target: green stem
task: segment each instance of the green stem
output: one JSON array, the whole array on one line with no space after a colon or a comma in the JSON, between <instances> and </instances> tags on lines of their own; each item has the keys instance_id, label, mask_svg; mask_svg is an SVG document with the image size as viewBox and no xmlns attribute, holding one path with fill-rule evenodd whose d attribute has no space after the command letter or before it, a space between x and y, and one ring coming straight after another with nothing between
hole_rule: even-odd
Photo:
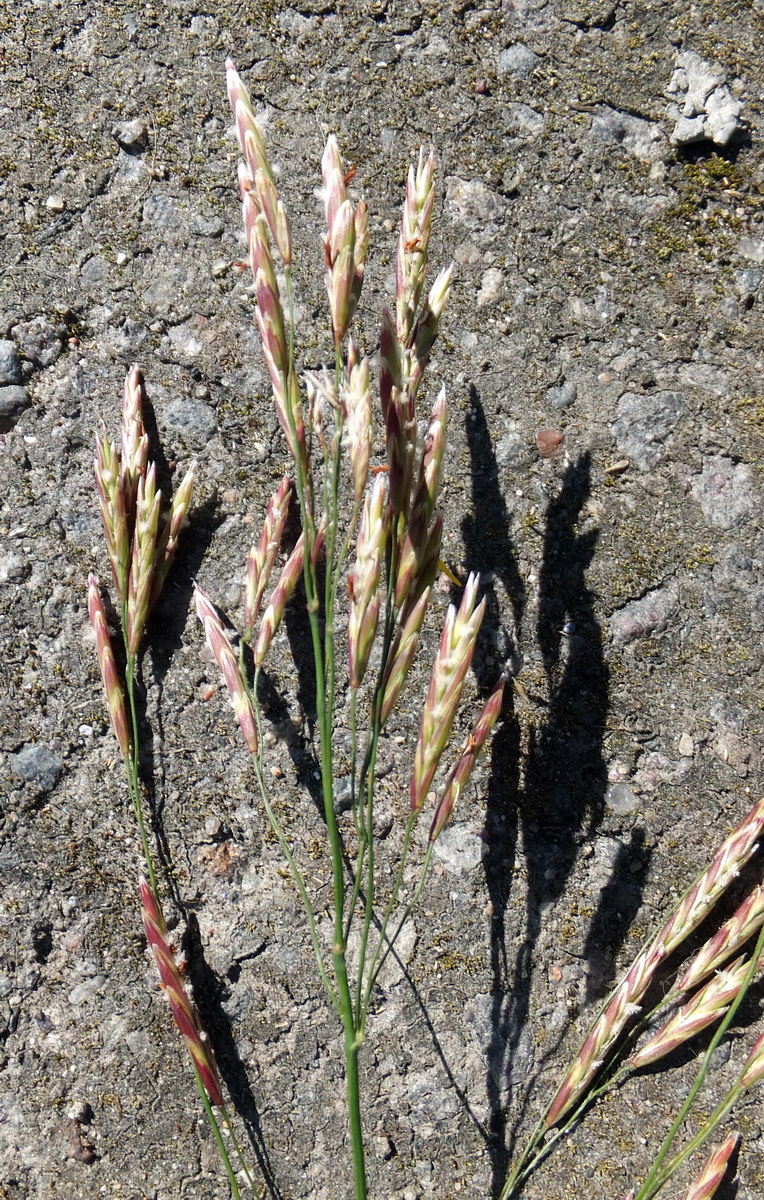
<instances>
[{"instance_id":1,"label":"green stem","mask_svg":"<svg viewBox=\"0 0 764 1200\"><path fill-rule=\"evenodd\" d=\"M358 1056L360 1044L355 1034L350 1040L346 1029L345 1040L346 1086L353 1166L355 1200L366 1200L367 1188L360 1103L360 1095L358 1065Z\"/></svg>"},{"instance_id":2,"label":"green stem","mask_svg":"<svg viewBox=\"0 0 764 1200\"><path fill-rule=\"evenodd\" d=\"M341 440L338 436L335 452L330 510L325 512L327 557L326 562L327 582L324 594L324 642L321 637L318 579L313 556L315 537L314 517L308 495L309 479L303 477L301 461L297 462L296 481L305 538L304 578L316 677L316 712L320 743L320 759L323 805L332 866L333 933L332 960L340 1018L343 1023L349 1123L352 1151L356 1200L366 1200L366 1184L357 1059L360 1046L347 970L344 924L345 898L345 881L341 839L334 804L332 731L334 710L334 681L335 665L332 591L338 508L338 482ZM289 304L289 377L294 372L294 309L291 270L286 270ZM288 420L296 442L291 404L287 404Z\"/></svg>"},{"instance_id":3,"label":"green stem","mask_svg":"<svg viewBox=\"0 0 764 1200\"><path fill-rule=\"evenodd\" d=\"M220 1157L226 1171L234 1200L241 1200L241 1194L235 1172L216 1116L196 1066L192 1061L192 1065L196 1083L209 1125L215 1139ZM230 1122L223 1108L225 1122L230 1131ZM245 1169L248 1180L252 1187L250 1173Z\"/></svg>"}]
</instances>

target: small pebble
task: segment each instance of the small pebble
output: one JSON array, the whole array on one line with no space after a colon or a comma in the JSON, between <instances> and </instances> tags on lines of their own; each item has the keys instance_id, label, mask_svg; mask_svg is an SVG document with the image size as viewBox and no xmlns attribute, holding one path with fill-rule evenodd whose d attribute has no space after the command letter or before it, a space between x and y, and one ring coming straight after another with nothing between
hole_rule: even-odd
<instances>
[{"instance_id":1,"label":"small pebble","mask_svg":"<svg viewBox=\"0 0 764 1200\"><path fill-rule=\"evenodd\" d=\"M477 297L477 307L483 307L495 302L499 296L503 282L503 274L499 268L491 267L485 271L482 277L480 290Z\"/></svg>"},{"instance_id":2,"label":"small pebble","mask_svg":"<svg viewBox=\"0 0 764 1200\"><path fill-rule=\"evenodd\" d=\"M48 197L45 202L45 207L52 213L61 213L65 208L65 200L60 194L53 194Z\"/></svg>"},{"instance_id":3,"label":"small pebble","mask_svg":"<svg viewBox=\"0 0 764 1200\"><path fill-rule=\"evenodd\" d=\"M143 120L136 118L135 119L118 123L112 127L112 135L123 149L132 153L136 153L147 147L149 138L147 126Z\"/></svg>"},{"instance_id":4,"label":"small pebble","mask_svg":"<svg viewBox=\"0 0 764 1200\"><path fill-rule=\"evenodd\" d=\"M687 732L683 732L678 741L678 749L681 756L686 757L692 757L694 750L694 742L692 737Z\"/></svg>"},{"instance_id":5,"label":"small pebble","mask_svg":"<svg viewBox=\"0 0 764 1200\"><path fill-rule=\"evenodd\" d=\"M753 517L760 505L755 486L754 470L749 463L737 463L724 456L712 456L704 461L703 471L692 479L691 489L693 497L698 501L708 524L720 529L730 530L743 524Z\"/></svg>"},{"instance_id":6,"label":"small pebble","mask_svg":"<svg viewBox=\"0 0 764 1200\"><path fill-rule=\"evenodd\" d=\"M498 73L511 75L518 78L525 78L531 73L539 61L539 57L526 45L518 41L498 54L496 64Z\"/></svg>"},{"instance_id":7,"label":"small pebble","mask_svg":"<svg viewBox=\"0 0 764 1200\"><path fill-rule=\"evenodd\" d=\"M538 450L539 456L543 458L552 458L558 456L561 452L564 442L564 434L557 430L553 429L543 429L538 431L535 436L536 445Z\"/></svg>"},{"instance_id":8,"label":"small pebble","mask_svg":"<svg viewBox=\"0 0 764 1200\"><path fill-rule=\"evenodd\" d=\"M655 589L643 597L628 603L612 614L609 621L614 643L625 645L637 639L665 631L679 601L679 590L676 581L672 580L666 587Z\"/></svg>"},{"instance_id":9,"label":"small pebble","mask_svg":"<svg viewBox=\"0 0 764 1200\"><path fill-rule=\"evenodd\" d=\"M577 398L577 385L572 381L565 381L563 384L548 388L546 394L547 401L556 408L563 410L574 404Z\"/></svg>"},{"instance_id":10,"label":"small pebble","mask_svg":"<svg viewBox=\"0 0 764 1200\"><path fill-rule=\"evenodd\" d=\"M26 782L35 785L44 792L49 792L54 788L63 770L63 763L59 755L44 745L31 744L24 747L17 753L10 756L11 769L16 776Z\"/></svg>"},{"instance_id":11,"label":"small pebble","mask_svg":"<svg viewBox=\"0 0 764 1200\"><path fill-rule=\"evenodd\" d=\"M618 815L626 815L635 811L639 806L639 799L627 784L622 782L610 785L606 791L605 800L607 806Z\"/></svg>"},{"instance_id":12,"label":"small pebble","mask_svg":"<svg viewBox=\"0 0 764 1200\"><path fill-rule=\"evenodd\" d=\"M0 343L0 385L6 385L21 384L22 378L21 365L15 343L11 340L2 339Z\"/></svg>"},{"instance_id":13,"label":"small pebble","mask_svg":"<svg viewBox=\"0 0 764 1200\"><path fill-rule=\"evenodd\" d=\"M6 430L20 414L30 406L31 402L24 386L0 386L0 425L5 424Z\"/></svg>"}]
</instances>

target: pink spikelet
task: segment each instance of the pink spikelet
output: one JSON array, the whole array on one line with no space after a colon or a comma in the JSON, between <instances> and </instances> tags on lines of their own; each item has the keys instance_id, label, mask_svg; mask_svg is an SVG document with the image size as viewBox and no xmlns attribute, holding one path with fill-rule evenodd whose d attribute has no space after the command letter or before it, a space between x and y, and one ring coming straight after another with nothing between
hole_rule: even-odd
<instances>
[{"instance_id":1,"label":"pink spikelet","mask_svg":"<svg viewBox=\"0 0 764 1200\"><path fill-rule=\"evenodd\" d=\"M196 463L194 462L187 471L172 499L171 506L157 539L155 555L155 565L149 602L150 612L158 599L175 557L180 534L185 524L196 478Z\"/></svg>"},{"instance_id":2,"label":"pink spikelet","mask_svg":"<svg viewBox=\"0 0 764 1200\"><path fill-rule=\"evenodd\" d=\"M350 598L350 609L348 625L348 648L350 683L352 688L358 688L363 680L377 628L380 608L380 576L387 535L387 524L385 510L385 479L379 474L365 504L358 536L356 561L348 577L348 590Z\"/></svg>"},{"instance_id":3,"label":"pink spikelet","mask_svg":"<svg viewBox=\"0 0 764 1200\"><path fill-rule=\"evenodd\" d=\"M257 618L265 591L279 552L287 518L292 489L289 477L285 476L269 502L260 538L257 546L253 546L248 555L245 594L245 627L250 635Z\"/></svg>"},{"instance_id":4,"label":"pink spikelet","mask_svg":"<svg viewBox=\"0 0 764 1200\"><path fill-rule=\"evenodd\" d=\"M354 208L347 194L343 164L335 137L329 136L322 159L322 190L327 231L324 243L326 266L326 284L331 314L335 345L339 346L347 333L356 309L363 282L368 244L368 214L366 204L362 201Z\"/></svg>"},{"instance_id":5,"label":"pink spikelet","mask_svg":"<svg viewBox=\"0 0 764 1200\"><path fill-rule=\"evenodd\" d=\"M132 508L128 514L125 497L125 487L122 475L119 453L107 436L97 434L94 468L96 483L100 501L102 520L116 592L122 604L127 599L131 552L131 523L134 518Z\"/></svg>"},{"instance_id":6,"label":"pink spikelet","mask_svg":"<svg viewBox=\"0 0 764 1200\"><path fill-rule=\"evenodd\" d=\"M248 179L247 188L252 190L257 198L257 207L265 216L271 234L285 265L290 265L292 256L291 237L289 222L284 206L279 197L269 161L261 128L255 117L249 94L232 60L228 59L226 63L226 78L229 100L234 118L239 145L245 160ZM239 180L242 188L242 175L240 171Z\"/></svg>"},{"instance_id":7,"label":"pink spikelet","mask_svg":"<svg viewBox=\"0 0 764 1200\"><path fill-rule=\"evenodd\" d=\"M152 462L146 474L139 476L135 509L136 513L132 547L132 555L127 602L127 638L128 650L131 655L137 654L150 610L157 563L157 541L162 498L161 492L157 491L155 466Z\"/></svg>"},{"instance_id":8,"label":"pink spikelet","mask_svg":"<svg viewBox=\"0 0 764 1200\"><path fill-rule=\"evenodd\" d=\"M385 678L385 685L381 713L381 726L385 725L398 700L415 655L419 636L431 594L431 588L428 587L402 621L393 645Z\"/></svg>"},{"instance_id":9,"label":"pink spikelet","mask_svg":"<svg viewBox=\"0 0 764 1200\"><path fill-rule=\"evenodd\" d=\"M229 641L219 615L210 600L200 588L195 586L195 599L197 614L202 624L207 643L223 675L245 741L252 754L258 751L258 740L256 723L250 699L242 677L239 661Z\"/></svg>"},{"instance_id":10,"label":"pink spikelet","mask_svg":"<svg viewBox=\"0 0 764 1200\"><path fill-rule=\"evenodd\" d=\"M88 609L90 622L95 634L97 654L108 705L111 723L123 756L127 760L130 755L130 735L123 688L118 673L112 649L106 616L99 589L99 582L96 576L91 573L88 578Z\"/></svg>"},{"instance_id":11,"label":"pink spikelet","mask_svg":"<svg viewBox=\"0 0 764 1200\"><path fill-rule=\"evenodd\" d=\"M304 534L301 534L293 550L283 568L263 614L254 650L255 666L262 666L273 639L282 621L286 606L303 574L304 568L305 543ZM317 532L314 553L318 553L323 542L324 533L321 527Z\"/></svg>"},{"instance_id":12,"label":"pink spikelet","mask_svg":"<svg viewBox=\"0 0 764 1200\"><path fill-rule=\"evenodd\" d=\"M682 992L690 991L700 982L717 969L741 946L758 931L764 921L764 884L760 884L749 894L729 920L701 947L676 985L676 990Z\"/></svg>"},{"instance_id":13,"label":"pink spikelet","mask_svg":"<svg viewBox=\"0 0 764 1200\"><path fill-rule=\"evenodd\" d=\"M447 614L424 708L416 752L411 787L411 811L418 811L422 806L449 737L474 649L476 638L485 609L485 600L477 604L478 575L472 573L467 580L459 611L452 605Z\"/></svg>"},{"instance_id":14,"label":"pink spikelet","mask_svg":"<svg viewBox=\"0 0 764 1200\"><path fill-rule=\"evenodd\" d=\"M741 1077L741 1085L746 1088L753 1086L764 1078L764 1032L757 1039L752 1048L746 1061L743 1073Z\"/></svg>"},{"instance_id":15,"label":"pink spikelet","mask_svg":"<svg viewBox=\"0 0 764 1200\"><path fill-rule=\"evenodd\" d=\"M728 967L714 975L699 992L684 1004L629 1060L631 1066L636 1069L657 1061L712 1024L721 1019L744 983L750 964L745 958L741 957Z\"/></svg>"},{"instance_id":16,"label":"pink spikelet","mask_svg":"<svg viewBox=\"0 0 764 1200\"><path fill-rule=\"evenodd\" d=\"M201 1029L196 1010L185 989L169 940L169 936L160 906L146 879L141 875L139 882L144 929L159 975L161 987L169 1004L174 1021L187 1047L196 1070L212 1105L222 1108L224 1101L217 1066L206 1036Z\"/></svg>"},{"instance_id":17,"label":"pink spikelet","mask_svg":"<svg viewBox=\"0 0 764 1200\"><path fill-rule=\"evenodd\" d=\"M428 840L435 841L448 823L455 805L468 782L475 764L492 729L501 711L506 678L502 677L495 687L462 750L460 756L450 774L434 812Z\"/></svg>"},{"instance_id":18,"label":"pink spikelet","mask_svg":"<svg viewBox=\"0 0 764 1200\"><path fill-rule=\"evenodd\" d=\"M728 1136L723 1143L714 1149L707 1158L699 1174L693 1182L683 1200L711 1200L717 1191L725 1176L729 1160L738 1145L740 1134L735 1131Z\"/></svg>"}]
</instances>

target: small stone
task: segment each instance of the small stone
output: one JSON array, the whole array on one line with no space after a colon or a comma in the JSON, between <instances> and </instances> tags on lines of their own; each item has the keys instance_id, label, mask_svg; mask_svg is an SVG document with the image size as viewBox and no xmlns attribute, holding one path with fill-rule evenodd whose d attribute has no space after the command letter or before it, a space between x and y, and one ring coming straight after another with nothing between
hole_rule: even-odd
<instances>
[{"instance_id":1,"label":"small stone","mask_svg":"<svg viewBox=\"0 0 764 1200\"><path fill-rule=\"evenodd\" d=\"M450 871L457 873L467 872L480 865L483 853L483 843L474 829L463 825L453 825L446 827L434 843L434 856Z\"/></svg>"},{"instance_id":2,"label":"small stone","mask_svg":"<svg viewBox=\"0 0 764 1200\"><path fill-rule=\"evenodd\" d=\"M71 1004L77 1006L94 999L98 991L105 984L105 977L101 975L97 975L76 985L71 990L68 997Z\"/></svg>"},{"instance_id":3,"label":"small stone","mask_svg":"<svg viewBox=\"0 0 764 1200\"><path fill-rule=\"evenodd\" d=\"M138 118L113 125L111 133L122 149L131 154L139 153L147 148L149 140L149 133L145 122Z\"/></svg>"},{"instance_id":4,"label":"small stone","mask_svg":"<svg viewBox=\"0 0 764 1200\"><path fill-rule=\"evenodd\" d=\"M707 521L717 528L729 530L741 525L751 519L758 507L754 486L754 474L751 465L744 463L735 464L732 460L724 456L712 456L704 462L703 472L692 480L691 488L693 497L699 502Z\"/></svg>"},{"instance_id":5,"label":"small stone","mask_svg":"<svg viewBox=\"0 0 764 1200\"><path fill-rule=\"evenodd\" d=\"M752 759L751 748L742 738L732 732L722 731L710 744L711 749L720 761L733 769L738 776L745 777L749 773Z\"/></svg>"},{"instance_id":6,"label":"small stone","mask_svg":"<svg viewBox=\"0 0 764 1200\"><path fill-rule=\"evenodd\" d=\"M561 452L564 442L564 434L558 430L554 429L543 429L536 432L535 439L540 458L552 458L558 456Z\"/></svg>"},{"instance_id":7,"label":"small stone","mask_svg":"<svg viewBox=\"0 0 764 1200\"><path fill-rule=\"evenodd\" d=\"M714 693L709 708L709 715L716 725L735 734L741 734L744 728L746 716L745 709L738 703L730 697L722 693Z\"/></svg>"},{"instance_id":8,"label":"small stone","mask_svg":"<svg viewBox=\"0 0 764 1200\"><path fill-rule=\"evenodd\" d=\"M498 442L495 449L495 456L498 465L505 468L517 468L526 465L531 457L531 452L524 437L512 422L512 427Z\"/></svg>"},{"instance_id":9,"label":"small stone","mask_svg":"<svg viewBox=\"0 0 764 1200\"><path fill-rule=\"evenodd\" d=\"M63 342L67 335L66 327L62 325L53 326L45 318L40 317L15 325L11 331L22 356L38 368L50 367L60 356L63 348Z\"/></svg>"},{"instance_id":10,"label":"small stone","mask_svg":"<svg viewBox=\"0 0 764 1200\"><path fill-rule=\"evenodd\" d=\"M764 264L764 239L745 236L738 241L737 250L740 255L752 261L760 264Z\"/></svg>"},{"instance_id":11,"label":"small stone","mask_svg":"<svg viewBox=\"0 0 764 1200\"><path fill-rule=\"evenodd\" d=\"M507 120L510 131L518 136L537 137L543 132L545 125L544 115L526 104L518 102L512 102L506 105Z\"/></svg>"},{"instance_id":12,"label":"small stone","mask_svg":"<svg viewBox=\"0 0 764 1200\"><path fill-rule=\"evenodd\" d=\"M2 386L0 390L0 424L4 424L7 430L9 426L31 403L25 388L20 386Z\"/></svg>"},{"instance_id":13,"label":"small stone","mask_svg":"<svg viewBox=\"0 0 764 1200\"><path fill-rule=\"evenodd\" d=\"M615 143L637 159L647 162L659 162L665 157L669 149L665 134L658 123L634 116L606 105L597 105L592 115L591 137Z\"/></svg>"},{"instance_id":14,"label":"small stone","mask_svg":"<svg viewBox=\"0 0 764 1200\"><path fill-rule=\"evenodd\" d=\"M623 782L609 785L605 795L605 802L608 808L618 815L625 815L635 812L639 806L638 798L629 786Z\"/></svg>"},{"instance_id":15,"label":"small stone","mask_svg":"<svg viewBox=\"0 0 764 1200\"><path fill-rule=\"evenodd\" d=\"M225 224L221 217L204 217L198 214L191 220L191 230L196 236L215 238L220 237L223 233L225 229Z\"/></svg>"},{"instance_id":16,"label":"small stone","mask_svg":"<svg viewBox=\"0 0 764 1200\"><path fill-rule=\"evenodd\" d=\"M10 553L0 557L0 584L5 583L20 583L30 571L30 565L24 556L19 553Z\"/></svg>"},{"instance_id":17,"label":"small stone","mask_svg":"<svg viewBox=\"0 0 764 1200\"><path fill-rule=\"evenodd\" d=\"M334 790L334 805L336 813L343 813L349 811L352 806L352 783L350 775L337 779Z\"/></svg>"},{"instance_id":18,"label":"small stone","mask_svg":"<svg viewBox=\"0 0 764 1200\"><path fill-rule=\"evenodd\" d=\"M547 388L546 397L549 403L556 408L563 410L574 404L577 398L577 385L572 381L566 381L560 385Z\"/></svg>"},{"instance_id":19,"label":"small stone","mask_svg":"<svg viewBox=\"0 0 764 1200\"><path fill-rule=\"evenodd\" d=\"M687 757L683 757L678 760L672 760L661 752L645 752L640 758L638 768L634 774L633 779L643 791L653 791L657 787L668 783L674 784L682 780L692 768L692 763Z\"/></svg>"},{"instance_id":20,"label":"small stone","mask_svg":"<svg viewBox=\"0 0 764 1200\"><path fill-rule=\"evenodd\" d=\"M724 148L743 133L743 125L739 118L743 104L736 99L720 66L709 63L694 51L684 51L677 56L674 72L666 91L675 100L667 106L668 116L675 122L670 141L675 145L689 144L706 139Z\"/></svg>"},{"instance_id":21,"label":"small stone","mask_svg":"<svg viewBox=\"0 0 764 1200\"><path fill-rule=\"evenodd\" d=\"M123 251L119 251L115 257L115 261L118 266L123 266L131 260L131 255Z\"/></svg>"},{"instance_id":22,"label":"small stone","mask_svg":"<svg viewBox=\"0 0 764 1200\"><path fill-rule=\"evenodd\" d=\"M625 645L639 638L646 637L654 633L663 633L678 604L679 595L677 583L672 580L666 587L655 589L642 598L629 602L610 616L610 625L613 639L616 644Z\"/></svg>"},{"instance_id":23,"label":"small stone","mask_svg":"<svg viewBox=\"0 0 764 1200\"><path fill-rule=\"evenodd\" d=\"M502 197L490 190L484 182L478 179L466 180L452 177L447 180L446 191L446 209L454 220L480 231L483 239L503 218L506 203Z\"/></svg>"},{"instance_id":24,"label":"small stone","mask_svg":"<svg viewBox=\"0 0 764 1200\"><path fill-rule=\"evenodd\" d=\"M646 395L631 392L623 393L618 402L618 419L611 424L611 429L622 451L641 471L646 472L654 468L665 454L665 443L687 406L687 396L680 392L667 391Z\"/></svg>"},{"instance_id":25,"label":"small stone","mask_svg":"<svg viewBox=\"0 0 764 1200\"><path fill-rule=\"evenodd\" d=\"M678 748L679 752L682 757L693 757L695 747L693 739L691 735L685 731L680 736L678 743Z\"/></svg>"},{"instance_id":26,"label":"small stone","mask_svg":"<svg viewBox=\"0 0 764 1200\"><path fill-rule=\"evenodd\" d=\"M498 74L503 75L507 74L519 78L525 78L531 73L540 60L538 55L523 43L517 42L500 52L497 57L496 64Z\"/></svg>"},{"instance_id":27,"label":"small stone","mask_svg":"<svg viewBox=\"0 0 764 1200\"><path fill-rule=\"evenodd\" d=\"M167 428L182 434L190 440L202 444L214 436L216 429L216 421L214 412L210 406L198 400L189 397L183 400L176 401L169 406L164 415L164 421Z\"/></svg>"},{"instance_id":28,"label":"small stone","mask_svg":"<svg viewBox=\"0 0 764 1200\"><path fill-rule=\"evenodd\" d=\"M477 297L477 303L478 307L483 307L495 302L499 296L503 282L503 274L501 270L492 266L484 272L481 282L481 287Z\"/></svg>"},{"instance_id":29,"label":"small stone","mask_svg":"<svg viewBox=\"0 0 764 1200\"><path fill-rule=\"evenodd\" d=\"M49 792L54 788L63 770L63 763L59 755L44 745L30 744L17 753L10 756L10 763L13 773L25 782L35 785L43 792Z\"/></svg>"},{"instance_id":30,"label":"small stone","mask_svg":"<svg viewBox=\"0 0 764 1200\"><path fill-rule=\"evenodd\" d=\"M45 206L48 211L52 213L59 213L65 210L65 200L60 194L51 194L45 201Z\"/></svg>"},{"instance_id":31,"label":"small stone","mask_svg":"<svg viewBox=\"0 0 764 1200\"><path fill-rule=\"evenodd\" d=\"M691 144L704 139L704 118L700 115L693 118L679 116L676 120L671 136L671 141L678 145Z\"/></svg>"},{"instance_id":32,"label":"small stone","mask_svg":"<svg viewBox=\"0 0 764 1200\"><path fill-rule=\"evenodd\" d=\"M21 365L15 343L11 340L3 339L0 343L0 385L21 384L22 378Z\"/></svg>"}]
</instances>

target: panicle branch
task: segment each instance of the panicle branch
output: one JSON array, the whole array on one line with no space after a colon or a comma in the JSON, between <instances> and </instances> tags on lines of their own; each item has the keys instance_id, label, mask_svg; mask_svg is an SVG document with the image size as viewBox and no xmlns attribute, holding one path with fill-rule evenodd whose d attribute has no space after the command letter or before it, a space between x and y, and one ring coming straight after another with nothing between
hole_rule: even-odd
<instances>
[{"instance_id":1,"label":"panicle branch","mask_svg":"<svg viewBox=\"0 0 764 1200\"><path fill-rule=\"evenodd\" d=\"M750 964L744 957L740 957L731 965L718 973L694 996L675 1013L629 1060L630 1065L635 1069L648 1065L671 1053L682 1044L721 1018L739 991L746 977Z\"/></svg>"},{"instance_id":2,"label":"panicle branch","mask_svg":"<svg viewBox=\"0 0 764 1200\"><path fill-rule=\"evenodd\" d=\"M634 1014L639 1012L639 1005L658 969L681 943L704 919L756 849L758 837L764 824L764 798L750 810L741 823L725 840L707 869L700 875L659 931L638 956L593 1024L565 1079L556 1094L545 1116L547 1127L556 1124L580 1099Z\"/></svg>"}]
</instances>

